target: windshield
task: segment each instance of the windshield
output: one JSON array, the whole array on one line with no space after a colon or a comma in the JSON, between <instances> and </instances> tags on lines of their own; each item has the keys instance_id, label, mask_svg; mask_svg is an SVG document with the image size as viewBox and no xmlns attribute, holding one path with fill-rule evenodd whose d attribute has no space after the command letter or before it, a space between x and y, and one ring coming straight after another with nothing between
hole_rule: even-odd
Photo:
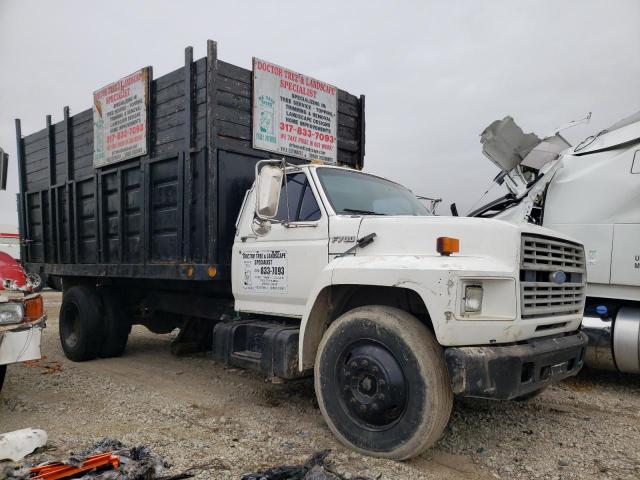
<instances>
[{"instance_id":1,"label":"windshield","mask_svg":"<svg viewBox=\"0 0 640 480\"><path fill-rule=\"evenodd\" d=\"M325 192L331 205L337 214L386 215L399 215L426 216L430 214L424 205L406 188L387 180L353 171L329 168L318 168L316 171Z\"/></svg>"}]
</instances>

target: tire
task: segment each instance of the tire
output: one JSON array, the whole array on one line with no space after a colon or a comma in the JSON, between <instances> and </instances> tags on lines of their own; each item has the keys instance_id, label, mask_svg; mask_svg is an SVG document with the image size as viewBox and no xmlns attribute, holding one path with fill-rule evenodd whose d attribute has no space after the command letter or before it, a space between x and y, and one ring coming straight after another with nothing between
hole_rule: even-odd
<instances>
[{"instance_id":1,"label":"tire","mask_svg":"<svg viewBox=\"0 0 640 480\"><path fill-rule=\"evenodd\" d=\"M520 396L513 399L515 401L522 402L526 402L531 400L537 397L544 391L547 389L547 386L541 388Z\"/></svg>"},{"instance_id":2,"label":"tire","mask_svg":"<svg viewBox=\"0 0 640 480\"><path fill-rule=\"evenodd\" d=\"M100 298L94 289L83 285L72 286L64 294L59 317L59 334L62 347L67 358L73 361L84 361L96 358L101 350L104 337L104 324Z\"/></svg>"},{"instance_id":3,"label":"tire","mask_svg":"<svg viewBox=\"0 0 640 480\"><path fill-rule=\"evenodd\" d=\"M364 454L398 460L403 460L418 455L438 440L447 424L452 410L453 395L442 349L430 331L414 316L397 308L382 306L368 306L354 309L344 314L330 325L319 346L314 369L316 394L322 414L330 429L343 444Z\"/></svg>"},{"instance_id":4,"label":"tire","mask_svg":"<svg viewBox=\"0 0 640 480\"><path fill-rule=\"evenodd\" d=\"M0 391L1 393L7 369L7 365L0 365Z\"/></svg>"},{"instance_id":5,"label":"tire","mask_svg":"<svg viewBox=\"0 0 640 480\"><path fill-rule=\"evenodd\" d=\"M42 278L39 274L32 272L30 272L26 274L27 278L31 283L32 285L32 292L40 292L43 288L44 286Z\"/></svg>"},{"instance_id":6,"label":"tire","mask_svg":"<svg viewBox=\"0 0 640 480\"><path fill-rule=\"evenodd\" d=\"M100 292L103 308L104 315L103 319L104 323L104 340L98 356L105 358L117 357L123 354L127 344L129 334L131 330L131 322L121 296L116 291L105 289Z\"/></svg>"}]
</instances>

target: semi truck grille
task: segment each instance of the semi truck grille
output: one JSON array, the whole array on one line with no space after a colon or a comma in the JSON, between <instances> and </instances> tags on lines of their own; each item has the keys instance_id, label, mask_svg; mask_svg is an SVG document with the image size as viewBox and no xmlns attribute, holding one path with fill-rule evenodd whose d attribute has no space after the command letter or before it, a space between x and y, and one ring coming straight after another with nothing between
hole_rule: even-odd
<instances>
[{"instance_id":1,"label":"semi truck grille","mask_svg":"<svg viewBox=\"0 0 640 480\"><path fill-rule=\"evenodd\" d=\"M566 315L581 314L584 305L585 273L585 259L583 247L578 244L554 238L531 234L523 234L520 278L521 282L521 306L523 319L533 319Z\"/></svg>"}]
</instances>

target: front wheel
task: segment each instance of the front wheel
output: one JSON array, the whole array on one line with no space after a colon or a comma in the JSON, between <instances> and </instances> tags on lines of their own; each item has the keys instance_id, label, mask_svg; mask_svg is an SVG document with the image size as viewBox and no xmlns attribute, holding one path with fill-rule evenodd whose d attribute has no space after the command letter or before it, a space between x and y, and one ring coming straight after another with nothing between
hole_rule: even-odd
<instances>
[{"instance_id":1,"label":"front wheel","mask_svg":"<svg viewBox=\"0 0 640 480\"><path fill-rule=\"evenodd\" d=\"M430 331L414 316L397 308L382 306L366 306L349 311L332 323L320 343L315 364L315 389L321 411L330 429L342 443L364 454L400 460L415 456L434 444L440 437L449 419L454 399L442 350Z\"/></svg>"}]
</instances>

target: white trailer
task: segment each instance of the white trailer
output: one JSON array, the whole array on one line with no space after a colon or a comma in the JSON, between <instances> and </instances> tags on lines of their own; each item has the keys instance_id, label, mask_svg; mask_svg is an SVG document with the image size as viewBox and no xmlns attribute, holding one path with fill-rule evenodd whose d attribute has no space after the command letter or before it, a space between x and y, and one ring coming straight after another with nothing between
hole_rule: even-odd
<instances>
[{"instance_id":1,"label":"white trailer","mask_svg":"<svg viewBox=\"0 0 640 480\"><path fill-rule=\"evenodd\" d=\"M533 223L571 235L584 243L587 263L587 297L582 328L590 339L586 360L587 366L630 373L640 373L640 111L572 147L558 132L542 140L532 134L524 134L510 117L492 123L482 134L483 151L502 171L495 179L507 186L509 194L469 214L478 217L489 217L519 223Z\"/></svg>"}]
</instances>

